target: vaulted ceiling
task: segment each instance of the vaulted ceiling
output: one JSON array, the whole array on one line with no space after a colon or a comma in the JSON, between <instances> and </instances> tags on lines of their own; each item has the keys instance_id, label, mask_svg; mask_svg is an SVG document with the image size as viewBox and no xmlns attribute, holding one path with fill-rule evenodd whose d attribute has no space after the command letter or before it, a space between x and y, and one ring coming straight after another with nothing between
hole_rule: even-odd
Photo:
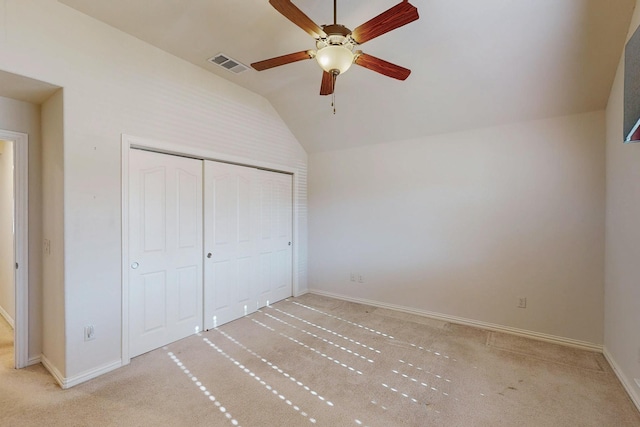
<instances>
[{"instance_id":1,"label":"vaulted ceiling","mask_svg":"<svg viewBox=\"0 0 640 427\"><path fill-rule=\"evenodd\" d=\"M336 115L331 107L331 97L319 96L322 71L314 60L298 62L260 72L251 69L237 75L209 63L207 59L221 52L247 65L256 61L316 47L311 37L279 13L265 0L58 0L65 4L267 98L309 153L357 146L597 110L605 108L617 65L623 48L635 0L409 0L418 8L420 19L362 45L362 51L413 70L407 81L397 81L361 67L353 67L338 78L336 86ZM352 29L401 1L397 0L338 0L338 22ZM329 0L293 0L294 4L319 25L333 23L333 2Z\"/></svg>"}]
</instances>

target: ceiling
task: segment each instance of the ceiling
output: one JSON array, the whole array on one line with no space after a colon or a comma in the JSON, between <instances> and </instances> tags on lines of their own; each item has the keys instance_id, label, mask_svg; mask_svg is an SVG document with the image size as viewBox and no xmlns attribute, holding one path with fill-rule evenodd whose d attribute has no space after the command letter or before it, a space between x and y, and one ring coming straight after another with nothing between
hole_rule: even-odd
<instances>
[{"instance_id":1,"label":"ceiling","mask_svg":"<svg viewBox=\"0 0 640 427\"><path fill-rule=\"evenodd\" d=\"M263 96L268 99L306 150L310 153L345 148L597 110L605 108L636 0L410 0L418 8L420 19L360 46L364 52L410 69L412 73L406 81L397 81L356 65L339 77L336 86L336 115L331 108L331 97L319 96L322 71L314 60L303 61L259 72L252 69L237 75L209 63L207 59L221 52L247 65L256 61L316 47L311 37L280 14L265 0L58 0L63 3ZM401 0L338 0L338 22L352 29L396 4ZM319 25L333 22L333 2L329 0L294 0L294 4Z\"/></svg>"}]
</instances>

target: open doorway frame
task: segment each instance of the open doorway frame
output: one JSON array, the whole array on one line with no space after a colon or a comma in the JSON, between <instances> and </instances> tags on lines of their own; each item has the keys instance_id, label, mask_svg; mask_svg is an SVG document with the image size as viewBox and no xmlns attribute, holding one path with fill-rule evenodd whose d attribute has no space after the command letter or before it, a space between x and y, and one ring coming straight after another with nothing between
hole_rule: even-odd
<instances>
[{"instance_id":1,"label":"open doorway frame","mask_svg":"<svg viewBox=\"0 0 640 427\"><path fill-rule=\"evenodd\" d=\"M14 361L16 369L26 367L28 363L29 298L28 273L29 268L28 255L28 134L0 129L0 140L13 142L14 187L14 218L15 224L14 247L14 258L16 265L14 278L15 296L14 343Z\"/></svg>"}]
</instances>

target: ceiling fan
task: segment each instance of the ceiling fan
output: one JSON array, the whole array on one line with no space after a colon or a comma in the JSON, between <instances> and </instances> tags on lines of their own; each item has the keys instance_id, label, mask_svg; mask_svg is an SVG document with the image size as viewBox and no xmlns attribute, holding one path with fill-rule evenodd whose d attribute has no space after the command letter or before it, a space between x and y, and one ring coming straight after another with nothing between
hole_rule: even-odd
<instances>
[{"instance_id":1,"label":"ceiling fan","mask_svg":"<svg viewBox=\"0 0 640 427\"><path fill-rule=\"evenodd\" d=\"M307 50L289 54L257 62L250 64L255 70L261 71L275 67L307 59L315 58L323 71L321 84L320 95L329 95L334 93L335 84L337 76L348 70L353 63L392 78L404 80L412 73L409 69L393 64L355 49L359 45L416 20L419 18L417 8L405 0L352 30L337 23L337 0L334 0L334 24L318 26L289 0L269 0L270 4L285 17L305 31L316 40L316 50Z\"/></svg>"}]
</instances>

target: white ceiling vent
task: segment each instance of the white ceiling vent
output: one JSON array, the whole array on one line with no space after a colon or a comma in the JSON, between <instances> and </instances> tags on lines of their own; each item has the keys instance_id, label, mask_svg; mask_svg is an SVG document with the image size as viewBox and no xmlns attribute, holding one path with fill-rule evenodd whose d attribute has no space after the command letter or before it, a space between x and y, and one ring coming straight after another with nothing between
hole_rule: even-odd
<instances>
[{"instance_id":1,"label":"white ceiling vent","mask_svg":"<svg viewBox=\"0 0 640 427\"><path fill-rule=\"evenodd\" d=\"M208 59L208 61L225 69L236 74L242 73L248 69L248 67L236 60L231 58L227 54L219 53L213 57Z\"/></svg>"}]
</instances>

